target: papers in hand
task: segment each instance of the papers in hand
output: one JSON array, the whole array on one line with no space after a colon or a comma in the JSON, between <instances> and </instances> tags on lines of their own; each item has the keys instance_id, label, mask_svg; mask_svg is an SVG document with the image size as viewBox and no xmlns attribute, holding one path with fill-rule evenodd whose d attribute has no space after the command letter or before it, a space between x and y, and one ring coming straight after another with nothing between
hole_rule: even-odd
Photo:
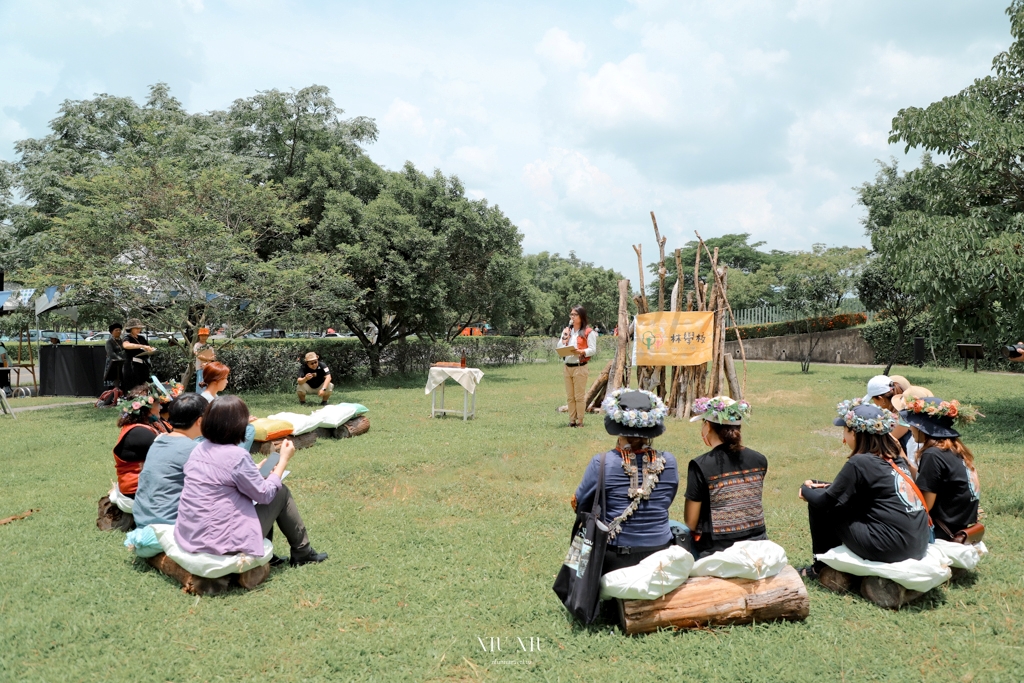
<instances>
[{"instance_id":1,"label":"papers in hand","mask_svg":"<svg viewBox=\"0 0 1024 683\"><path fill-rule=\"evenodd\" d=\"M567 346L563 347L557 347L556 351L560 357L567 357L573 355L577 355L581 352L575 347L573 346Z\"/></svg>"}]
</instances>

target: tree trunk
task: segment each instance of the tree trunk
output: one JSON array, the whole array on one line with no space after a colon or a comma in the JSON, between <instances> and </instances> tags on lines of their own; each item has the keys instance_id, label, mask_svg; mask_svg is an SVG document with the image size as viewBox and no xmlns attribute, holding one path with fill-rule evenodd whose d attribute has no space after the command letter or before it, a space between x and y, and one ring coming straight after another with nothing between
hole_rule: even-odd
<instances>
[{"instance_id":1,"label":"tree trunk","mask_svg":"<svg viewBox=\"0 0 1024 683\"><path fill-rule=\"evenodd\" d=\"M626 600L621 602L621 614L624 630L629 635L652 632L664 628L686 629L780 620L801 621L809 615L809 599L804 583L793 567L788 566L777 575L762 580L724 579L712 577L693 577L665 596L652 600Z\"/></svg>"},{"instance_id":2,"label":"tree trunk","mask_svg":"<svg viewBox=\"0 0 1024 683\"><path fill-rule=\"evenodd\" d=\"M368 354L371 377L376 378L380 376L380 365L381 347L376 343L375 343L365 348Z\"/></svg>"},{"instance_id":3,"label":"tree trunk","mask_svg":"<svg viewBox=\"0 0 1024 683\"><path fill-rule=\"evenodd\" d=\"M897 321L897 328L898 334L896 343L891 354L887 365L883 373L884 375L888 376L891 369L902 350L904 341L906 322Z\"/></svg>"}]
</instances>

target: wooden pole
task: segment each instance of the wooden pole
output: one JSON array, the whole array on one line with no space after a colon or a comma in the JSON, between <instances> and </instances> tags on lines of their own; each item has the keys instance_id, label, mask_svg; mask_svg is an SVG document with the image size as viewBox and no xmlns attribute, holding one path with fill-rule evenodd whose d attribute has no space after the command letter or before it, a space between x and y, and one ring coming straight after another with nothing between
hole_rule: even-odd
<instances>
[{"instance_id":1,"label":"wooden pole","mask_svg":"<svg viewBox=\"0 0 1024 683\"><path fill-rule=\"evenodd\" d=\"M618 331L616 345L615 365L610 372L606 395L622 387L625 375L627 358L626 357L629 336L628 303L629 279L623 279L618 282L619 296L618 321Z\"/></svg>"},{"instance_id":2,"label":"wooden pole","mask_svg":"<svg viewBox=\"0 0 1024 683\"><path fill-rule=\"evenodd\" d=\"M742 392L745 393L745 389L747 374L747 366L745 352L740 331L739 331L737 321L726 296L724 303L733 324L733 328L736 335L743 365L743 369ZM711 256L710 252L703 240L697 231L694 231L699 243L697 251L699 256L701 247ZM718 276L716 271L715 276L717 282ZM723 293L725 288L723 283Z\"/></svg>"},{"instance_id":3,"label":"wooden pole","mask_svg":"<svg viewBox=\"0 0 1024 683\"><path fill-rule=\"evenodd\" d=\"M781 620L802 621L809 615L809 599L804 583L793 567L787 566L781 573L761 580L725 579L710 577L692 577L672 592L653 600L622 600L620 614L625 632L629 635L652 632L662 629L686 629Z\"/></svg>"},{"instance_id":4,"label":"wooden pole","mask_svg":"<svg viewBox=\"0 0 1024 683\"><path fill-rule=\"evenodd\" d=\"M731 354L724 355L725 363L725 369L731 397L736 400L741 400L743 396L742 388L737 378L734 360Z\"/></svg>"},{"instance_id":5,"label":"wooden pole","mask_svg":"<svg viewBox=\"0 0 1024 683\"><path fill-rule=\"evenodd\" d=\"M647 303L644 275L644 269L642 255L642 244L632 246L637 255L638 261L639 281L640 287L639 292L639 296L643 299L645 312L649 310L648 301Z\"/></svg>"},{"instance_id":6,"label":"wooden pole","mask_svg":"<svg viewBox=\"0 0 1024 683\"><path fill-rule=\"evenodd\" d=\"M666 274L665 263L665 248L666 238L662 237L660 234L654 212L650 212L656 239L659 249L659 311L665 311L665 278Z\"/></svg>"}]
</instances>

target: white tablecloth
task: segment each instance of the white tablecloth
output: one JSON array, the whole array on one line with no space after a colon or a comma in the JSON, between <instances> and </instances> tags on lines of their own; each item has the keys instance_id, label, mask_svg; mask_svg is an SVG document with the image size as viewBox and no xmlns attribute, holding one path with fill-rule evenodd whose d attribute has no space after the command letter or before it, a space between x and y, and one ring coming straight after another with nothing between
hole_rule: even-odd
<instances>
[{"instance_id":1,"label":"white tablecloth","mask_svg":"<svg viewBox=\"0 0 1024 683\"><path fill-rule=\"evenodd\" d=\"M474 393L477 385L484 375L483 371L475 368L430 367L425 392L428 395L438 386L449 378L454 380L470 393Z\"/></svg>"}]
</instances>

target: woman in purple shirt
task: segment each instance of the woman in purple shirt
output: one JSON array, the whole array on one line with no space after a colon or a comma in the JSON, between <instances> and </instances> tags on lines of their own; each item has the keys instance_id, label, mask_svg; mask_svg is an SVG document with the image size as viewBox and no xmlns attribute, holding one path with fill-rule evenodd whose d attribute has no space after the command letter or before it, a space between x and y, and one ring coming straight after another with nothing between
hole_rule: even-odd
<instances>
[{"instance_id":1,"label":"woman in purple shirt","mask_svg":"<svg viewBox=\"0 0 1024 683\"><path fill-rule=\"evenodd\" d=\"M288 540L291 548L290 562L293 566L324 561L328 556L313 549L294 500L281 478L295 450L290 440L283 442L280 452L280 461L265 480L248 452L238 446L248 425L249 411L244 402L236 396L221 396L210 402L202 419L202 433L206 440L195 448L184 468L185 478L174 532L176 541L187 552L221 555L240 553L263 555L263 538L269 538L275 521ZM275 558L274 565L284 561Z\"/></svg>"}]
</instances>

